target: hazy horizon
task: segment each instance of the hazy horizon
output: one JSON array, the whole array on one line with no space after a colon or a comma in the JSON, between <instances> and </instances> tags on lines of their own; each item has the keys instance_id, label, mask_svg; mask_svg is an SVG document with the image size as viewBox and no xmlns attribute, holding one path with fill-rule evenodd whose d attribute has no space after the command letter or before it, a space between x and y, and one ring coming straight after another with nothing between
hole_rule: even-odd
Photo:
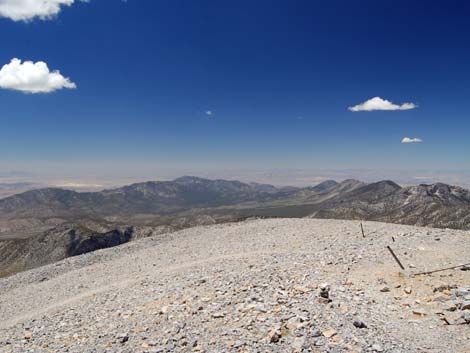
<instances>
[{"instance_id":1,"label":"hazy horizon","mask_svg":"<svg viewBox=\"0 0 470 353\"><path fill-rule=\"evenodd\" d=\"M373 182L383 180L391 180L401 185L430 184L440 182L470 188L470 170L406 170L342 169L298 168L219 168L215 166L206 166L202 168L197 166L189 167L175 167L163 166L157 163L111 164L102 163L85 169L83 164L40 163L39 168L11 169L11 170L0 168L0 184L6 184L26 182L42 186L52 186L80 190L98 190L141 182L152 181L171 180L183 176L194 176L211 179L222 179L271 184L277 186L293 186L302 187L314 185L329 179L340 181L347 179L355 179L366 182ZM47 173L42 170L43 166L47 166ZM83 172L89 169L93 172Z\"/></svg>"}]
</instances>

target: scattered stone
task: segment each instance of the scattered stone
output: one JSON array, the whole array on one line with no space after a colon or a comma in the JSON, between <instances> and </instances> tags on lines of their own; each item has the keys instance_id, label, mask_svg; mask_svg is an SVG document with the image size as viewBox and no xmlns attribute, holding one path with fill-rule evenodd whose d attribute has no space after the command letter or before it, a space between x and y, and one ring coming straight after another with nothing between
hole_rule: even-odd
<instances>
[{"instance_id":1,"label":"scattered stone","mask_svg":"<svg viewBox=\"0 0 470 353\"><path fill-rule=\"evenodd\" d=\"M325 299L329 299L330 286L328 284L324 283L325 284L320 285L320 294L319 292L320 297Z\"/></svg>"},{"instance_id":2,"label":"scattered stone","mask_svg":"<svg viewBox=\"0 0 470 353\"><path fill-rule=\"evenodd\" d=\"M470 310L470 301L465 301L461 303L460 308L462 310Z\"/></svg>"},{"instance_id":3,"label":"scattered stone","mask_svg":"<svg viewBox=\"0 0 470 353\"><path fill-rule=\"evenodd\" d=\"M121 343L126 343L129 339L129 338L128 334L124 333L122 333L117 336L116 337L118 342Z\"/></svg>"},{"instance_id":4,"label":"scattered stone","mask_svg":"<svg viewBox=\"0 0 470 353\"><path fill-rule=\"evenodd\" d=\"M444 310L452 312L457 310L457 306L453 302L449 301L444 304Z\"/></svg>"},{"instance_id":5,"label":"scattered stone","mask_svg":"<svg viewBox=\"0 0 470 353\"><path fill-rule=\"evenodd\" d=\"M379 344L373 344L371 347L372 351L377 352L382 352L384 351L381 345Z\"/></svg>"},{"instance_id":6,"label":"scattered stone","mask_svg":"<svg viewBox=\"0 0 470 353\"><path fill-rule=\"evenodd\" d=\"M428 312L426 310L419 308L415 309L414 310L413 308L412 313L419 316L424 316L428 315Z\"/></svg>"},{"instance_id":7,"label":"scattered stone","mask_svg":"<svg viewBox=\"0 0 470 353\"><path fill-rule=\"evenodd\" d=\"M279 341L281 337L281 330L278 328L272 328L268 333L268 338L269 342L274 343L280 342Z\"/></svg>"},{"instance_id":8,"label":"scattered stone","mask_svg":"<svg viewBox=\"0 0 470 353\"><path fill-rule=\"evenodd\" d=\"M458 297L465 297L466 295L470 295L470 289L466 287L460 287L462 288L458 288L455 292L455 295Z\"/></svg>"},{"instance_id":9,"label":"scattered stone","mask_svg":"<svg viewBox=\"0 0 470 353\"><path fill-rule=\"evenodd\" d=\"M301 352L304 347L305 347L307 342L305 337L298 337L294 339L292 343L292 347L295 353L296 352Z\"/></svg>"},{"instance_id":10,"label":"scattered stone","mask_svg":"<svg viewBox=\"0 0 470 353\"><path fill-rule=\"evenodd\" d=\"M390 288L386 286L382 286L380 289L380 292L385 292L383 293L387 292L390 292Z\"/></svg>"},{"instance_id":11,"label":"scattered stone","mask_svg":"<svg viewBox=\"0 0 470 353\"><path fill-rule=\"evenodd\" d=\"M434 285L433 292L442 292L448 290L454 289L458 287L454 284L442 284L442 283L435 286Z\"/></svg>"},{"instance_id":12,"label":"scattered stone","mask_svg":"<svg viewBox=\"0 0 470 353\"><path fill-rule=\"evenodd\" d=\"M328 298L324 298L320 297L319 299L318 297L318 302L322 304L328 304L332 302L332 300Z\"/></svg>"},{"instance_id":13,"label":"scattered stone","mask_svg":"<svg viewBox=\"0 0 470 353\"><path fill-rule=\"evenodd\" d=\"M337 333L337 331L331 328L329 329L328 329L322 332L323 336L328 337L326 338L330 338L336 335Z\"/></svg>"},{"instance_id":14,"label":"scattered stone","mask_svg":"<svg viewBox=\"0 0 470 353\"><path fill-rule=\"evenodd\" d=\"M449 296L443 293L438 293L436 294L430 298L430 301L437 302L446 302L449 298Z\"/></svg>"},{"instance_id":15,"label":"scattered stone","mask_svg":"<svg viewBox=\"0 0 470 353\"><path fill-rule=\"evenodd\" d=\"M466 311L462 313L461 316L465 321L468 325L470 322L470 311Z\"/></svg>"},{"instance_id":16,"label":"scattered stone","mask_svg":"<svg viewBox=\"0 0 470 353\"><path fill-rule=\"evenodd\" d=\"M167 306L164 306L160 308L159 314L167 314L169 309Z\"/></svg>"},{"instance_id":17,"label":"scattered stone","mask_svg":"<svg viewBox=\"0 0 470 353\"><path fill-rule=\"evenodd\" d=\"M314 329L311 333L311 335L310 333L311 337L316 338L316 337L320 337L322 336L322 332L318 329Z\"/></svg>"},{"instance_id":18,"label":"scattered stone","mask_svg":"<svg viewBox=\"0 0 470 353\"><path fill-rule=\"evenodd\" d=\"M259 304L254 307L254 309L255 311L263 313L267 313L268 311L264 305L263 304Z\"/></svg>"},{"instance_id":19,"label":"scattered stone","mask_svg":"<svg viewBox=\"0 0 470 353\"><path fill-rule=\"evenodd\" d=\"M359 329L366 328L367 328L367 326L363 321L359 320L355 320L353 323L353 325L357 328L361 328Z\"/></svg>"},{"instance_id":20,"label":"scattered stone","mask_svg":"<svg viewBox=\"0 0 470 353\"><path fill-rule=\"evenodd\" d=\"M458 348L463 352L469 351L470 344L465 335L470 323L470 309L464 310L470 301L470 287L466 272L454 271L414 277L407 273L398 276L398 269L384 247L390 243L391 228L394 235L403 230L407 230L408 237L396 239L397 253L408 252L406 263L413 261L423 270L437 268L464 258L470 249L465 232L433 230L433 234L446 234L446 247L439 247L432 237L425 239L422 229L371 222L369 239L352 236L355 228L348 229L350 222L310 219L300 220L272 219L196 228L158 238L138 240L117 248L71 258L63 262L61 267L47 266L0 280L0 351L16 353L51 352L181 353L185 352L292 353L322 352L399 353L431 352L452 353ZM421 246L429 250L425 258L414 251ZM66 303L49 311L48 306L53 302ZM79 300L66 301L77 296L86 295ZM391 294L378 291L386 286ZM445 325L441 318L448 320L453 326ZM39 284L38 279L48 277L46 282ZM376 263L378 268L368 268L370 263ZM352 232L347 237L343 227ZM272 225L266 232L266 223ZM294 241L290 234L296 232Z\"/></svg>"},{"instance_id":21,"label":"scattered stone","mask_svg":"<svg viewBox=\"0 0 470 353\"><path fill-rule=\"evenodd\" d=\"M442 318L447 323L451 325L456 325L465 324L466 322L464 318L462 313L454 312L444 315L446 316Z\"/></svg>"}]
</instances>

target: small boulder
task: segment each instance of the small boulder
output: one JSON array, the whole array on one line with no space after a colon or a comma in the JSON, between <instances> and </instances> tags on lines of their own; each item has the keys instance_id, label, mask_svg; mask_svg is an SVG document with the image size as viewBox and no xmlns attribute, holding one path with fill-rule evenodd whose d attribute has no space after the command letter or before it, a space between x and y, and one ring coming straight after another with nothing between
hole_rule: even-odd
<instances>
[{"instance_id":1,"label":"small boulder","mask_svg":"<svg viewBox=\"0 0 470 353\"><path fill-rule=\"evenodd\" d=\"M466 311L461 314L462 319L465 321L465 323L470 324L470 311Z\"/></svg>"},{"instance_id":2,"label":"small boulder","mask_svg":"<svg viewBox=\"0 0 470 353\"><path fill-rule=\"evenodd\" d=\"M470 294L470 289L466 287L460 287L462 288L458 288L455 292L455 295L458 297L465 297L465 296Z\"/></svg>"},{"instance_id":3,"label":"small boulder","mask_svg":"<svg viewBox=\"0 0 470 353\"><path fill-rule=\"evenodd\" d=\"M382 346L379 344L373 344L371 348L373 350L371 351L378 352L382 352L384 351Z\"/></svg>"},{"instance_id":4,"label":"small boulder","mask_svg":"<svg viewBox=\"0 0 470 353\"><path fill-rule=\"evenodd\" d=\"M322 332L323 336L327 337L325 338L330 338L336 335L337 333L337 331L331 328L328 329Z\"/></svg>"},{"instance_id":5,"label":"small boulder","mask_svg":"<svg viewBox=\"0 0 470 353\"><path fill-rule=\"evenodd\" d=\"M320 294L319 292L320 297L325 299L329 299L330 286L326 283L320 285Z\"/></svg>"},{"instance_id":6,"label":"small boulder","mask_svg":"<svg viewBox=\"0 0 470 353\"><path fill-rule=\"evenodd\" d=\"M386 286L382 286L380 289L380 292L385 292L383 293L387 292L390 292L390 288Z\"/></svg>"},{"instance_id":7,"label":"small boulder","mask_svg":"<svg viewBox=\"0 0 470 353\"><path fill-rule=\"evenodd\" d=\"M418 308L417 309L413 309L412 312L415 315L420 316L424 316L428 315L427 311L423 310L425 309Z\"/></svg>"},{"instance_id":8,"label":"small boulder","mask_svg":"<svg viewBox=\"0 0 470 353\"><path fill-rule=\"evenodd\" d=\"M357 319L355 321L354 319L353 325L357 328L361 328L359 329L366 328L367 328L367 325L362 321Z\"/></svg>"},{"instance_id":9,"label":"small boulder","mask_svg":"<svg viewBox=\"0 0 470 353\"><path fill-rule=\"evenodd\" d=\"M117 334L116 338L119 343L126 343L129 339L129 337L127 333L122 333L118 335Z\"/></svg>"},{"instance_id":10,"label":"small boulder","mask_svg":"<svg viewBox=\"0 0 470 353\"><path fill-rule=\"evenodd\" d=\"M463 301L460 307L462 311L463 310L470 310L470 301Z\"/></svg>"},{"instance_id":11,"label":"small boulder","mask_svg":"<svg viewBox=\"0 0 470 353\"><path fill-rule=\"evenodd\" d=\"M319 337L323 336L322 335L322 332L318 329L313 329L310 335L310 336L314 338Z\"/></svg>"},{"instance_id":12,"label":"small boulder","mask_svg":"<svg viewBox=\"0 0 470 353\"><path fill-rule=\"evenodd\" d=\"M281 330L278 328L273 328L268 332L268 336L267 337L269 342L272 343L278 343L281 338Z\"/></svg>"},{"instance_id":13,"label":"small boulder","mask_svg":"<svg viewBox=\"0 0 470 353\"><path fill-rule=\"evenodd\" d=\"M451 312L456 311L457 307L456 304L451 301L449 301L444 304L444 310L449 311Z\"/></svg>"}]
</instances>

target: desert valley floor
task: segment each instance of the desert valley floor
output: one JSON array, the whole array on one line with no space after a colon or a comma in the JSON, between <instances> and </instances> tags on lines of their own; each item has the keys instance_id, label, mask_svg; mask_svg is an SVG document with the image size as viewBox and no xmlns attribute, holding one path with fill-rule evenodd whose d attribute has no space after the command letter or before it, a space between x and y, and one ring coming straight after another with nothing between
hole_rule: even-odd
<instances>
[{"instance_id":1,"label":"desert valley floor","mask_svg":"<svg viewBox=\"0 0 470 353\"><path fill-rule=\"evenodd\" d=\"M267 219L192 228L136 241L117 247L66 259L57 263L0 279L0 352L351 352L408 352L459 353L470 352L470 270L457 269L419 276L412 274L470 262L470 232L370 222L364 223L366 237L362 237L359 221L304 219ZM407 269L402 272L387 249L390 245Z\"/></svg>"}]
</instances>

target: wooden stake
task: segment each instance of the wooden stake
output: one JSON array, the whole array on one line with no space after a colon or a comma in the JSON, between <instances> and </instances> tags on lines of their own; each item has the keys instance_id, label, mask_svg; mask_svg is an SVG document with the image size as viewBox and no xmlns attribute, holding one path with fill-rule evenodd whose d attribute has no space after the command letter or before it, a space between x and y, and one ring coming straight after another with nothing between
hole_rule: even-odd
<instances>
[{"instance_id":1,"label":"wooden stake","mask_svg":"<svg viewBox=\"0 0 470 353\"><path fill-rule=\"evenodd\" d=\"M443 271L454 269L466 266L470 266L470 263L466 263L468 264L463 264L455 266L439 269L431 271L422 272L414 274L413 275L413 276L424 275L430 274Z\"/></svg>"},{"instance_id":2,"label":"wooden stake","mask_svg":"<svg viewBox=\"0 0 470 353\"><path fill-rule=\"evenodd\" d=\"M389 245L388 247L387 245L387 248L390 252L393 257L398 264L402 270L405 270L404 266L402 264Z\"/></svg>"},{"instance_id":3,"label":"wooden stake","mask_svg":"<svg viewBox=\"0 0 470 353\"><path fill-rule=\"evenodd\" d=\"M361 229L361 230L363 238L365 238L365 235L363 227L362 222L360 223Z\"/></svg>"},{"instance_id":4,"label":"wooden stake","mask_svg":"<svg viewBox=\"0 0 470 353\"><path fill-rule=\"evenodd\" d=\"M449 321L448 322L447 318L444 317L440 319L445 322L447 325L451 325Z\"/></svg>"}]
</instances>

